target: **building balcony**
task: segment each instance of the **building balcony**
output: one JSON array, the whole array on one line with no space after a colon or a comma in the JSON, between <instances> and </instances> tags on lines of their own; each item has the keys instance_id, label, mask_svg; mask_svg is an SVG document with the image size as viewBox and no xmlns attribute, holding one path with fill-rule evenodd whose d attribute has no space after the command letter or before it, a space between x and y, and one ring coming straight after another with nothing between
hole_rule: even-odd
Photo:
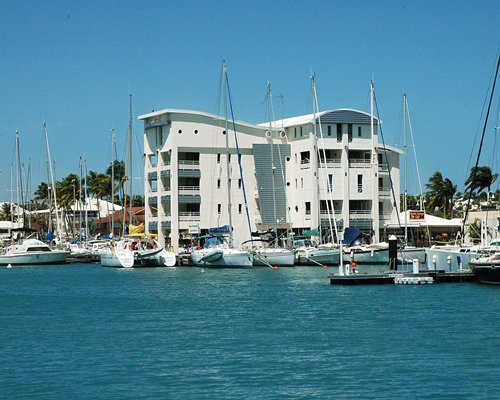
<instances>
[{"instance_id":1,"label":"building balcony","mask_svg":"<svg viewBox=\"0 0 500 400\"><path fill-rule=\"evenodd\" d=\"M305 169L310 168L310 164L311 164L309 159L302 159L300 163L300 167L301 169Z\"/></svg>"},{"instance_id":2,"label":"building balcony","mask_svg":"<svg viewBox=\"0 0 500 400\"><path fill-rule=\"evenodd\" d=\"M180 212L178 213L179 217L179 221L183 222L200 221L200 217L201 213L199 212Z\"/></svg>"},{"instance_id":3,"label":"building balcony","mask_svg":"<svg viewBox=\"0 0 500 400\"><path fill-rule=\"evenodd\" d=\"M367 219L371 219L372 213L372 211L370 210L350 210L349 213L349 218L352 219L363 219L363 220Z\"/></svg>"},{"instance_id":4,"label":"building balcony","mask_svg":"<svg viewBox=\"0 0 500 400\"><path fill-rule=\"evenodd\" d=\"M379 196L382 197L390 197L390 188L386 187L379 187Z\"/></svg>"},{"instance_id":5,"label":"building balcony","mask_svg":"<svg viewBox=\"0 0 500 400\"><path fill-rule=\"evenodd\" d=\"M178 166L181 167L183 168L181 169L198 169L200 164L199 160L178 160Z\"/></svg>"},{"instance_id":6,"label":"building balcony","mask_svg":"<svg viewBox=\"0 0 500 400\"><path fill-rule=\"evenodd\" d=\"M198 186L179 186L178 191L179 189L179 194L184 195L184 194L188 195L193 194L199 194L200 191L200 187Z\"/></svg>"},{"instance_id":7,"label":"building balcony","mask_svg":"<svg viewBox=\"0 0 500 400\"><path fill-rule=\"evenodd\" d=\"M341 160L339 159L327 159L326 162L326 168L341 168ZM325 167L325 163L321 161L320 164L319 162L320 167Z\"/></svg>"},{"instance_id":8,"label":"building balcony","mask_svg":"<svg viewBox=\"0 0 500 400\"><path fill-rule=\"evenodd\" d=\"M379 163L379 168L378 168L380 172L389 172L388 164L386 163Z\"/></svg>"},{"instance_id":9,"label":"building balcony","mask_svg":"<svg viewBox=\"0 0 500 400\"><path fill-rule=\"evenodd\" d=\"M371 160L367 159L349 159L349 168L370 168L371 166Z\"/></svg>"},{"instance_id":10,"label":"building balcony","mask_svg":"<svg viewBox=\"0 0 500 400\"><path fill-rule=\"evenodd\" d=\"M320 215L323 219L323 217L329 217L327 216L331 215L331 210L329 214L328 210L320 210ZM335 211L334 214L337 218L342 216L342 211L340 210L333 210Z\"/></svg>"}]
</instances>

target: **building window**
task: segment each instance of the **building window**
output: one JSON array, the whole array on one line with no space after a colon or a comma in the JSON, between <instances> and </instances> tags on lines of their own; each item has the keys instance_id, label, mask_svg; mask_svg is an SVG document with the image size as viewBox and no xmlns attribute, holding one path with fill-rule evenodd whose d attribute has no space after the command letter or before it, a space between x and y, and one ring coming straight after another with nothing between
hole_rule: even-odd
<instances>
[{"instance_id":1,"label":"building window","mask_svg":"<svg viewBox=\"0 0 500 400\"><path fill-rule=\"evenodd\" d=\"M242 214L242 204L238 204L238 213L241 214Z\"/></svg>"},{"instance_id":2,"label":"building window","mask_svg":"<svg viewBox=\"0 0 500 400\"><path fill-rule=\"evenodd\" d=\"M362 127L360 126L358 126L358 137L361 137L362 135Z\"/></svg>"},{"instance_id":3,"label":"building window","mask_svg":"<svg viewBox=\"0 0 500 400\"><path fill-rule=\"evenodd\" d=\"M338 124L336 125L337 131L337 141L340 142L342 141L342 124Z\"/></svg>"},{"instance_id":4,"label":"building window","mask_svg":"<svg viewBox=\"0 0 500 400\"><path fill-rule=\"evenodd\" d=\"M217 179L217 189L220 189L221 187L221 179Z\"/></svg>"},{"instance_id":5,"label":"building window","mask_svg":"<svg viewBox=\"0 0 500 400\"><path fill-rule=\"evenodd\" d=\"M221 154L219 152L217 155L217 163L220 163L221 158Z\"/></svg>"},{"instance_id":6,"label":"building window","mask_svg":"<svg viewBox=\"0 0 500 400\"><path fill-rule=\"evenodd\" d=\"M297 129L295 126L294 131L294 137L297 138Z\"/></svg>"},{"instance_id":7,"label":"building window","mask_svg":"<svg viewBox=\"0 0 500 400\"><path fill-rule=\"evenodd\" d=\"M217 207L217 211L220 216L221 213L221 204L218 204Z\"/></svg>"},{"instance_id":8,"label":"building window","mask_svg":"<svg viewBox=\"0 0 500 400\"><path fill-rule=\"evenodd\" d=\"M304 186L304 180L305 179L301 178L301 187L303 190Z\"/></svg>"},{"instance_id":9,"label":"building window","mask_svg":"<svg viewBox=\"0 0 500 400\"><path fill-rule=\"evenodd\" d=\"M295 187L297 190L298 186L298 181L299 180L295 179Z\"/></svg>"},{"instance_id":10,"label":"building window","mask_svg":"<svg viewBox=\"0 0 500 400\"><path fill-rule=\"evenodd\" d=\"M230 164L231 160L231 154L230 153L226 156L228 156L228 161Z\"/></svg>"},{"instance_id":11,"label":"building window","mask_svg":"<svg viewBox=\"0 0 500 400\"><path fill-rule=\"evenodd\" d=\"M358 175L357 179L358 181L358 192L361 193L362 193L363 189L363 175Z\"/></svg>"},{"instance_id":12,"label":"building window","mask_svg":"<svg viewBox=\"0 0 500 400\"><path fill-rule=\"evenodd\" d=\"M327 136L331 136L331 127L329 124L327 127Z\"/></svg>"},{"instance_id":13,"label":"building window","mask_svg":"<svg viewBox=\"0 0 500 400\"><path fill-rule=\"evenodd\" d=\"M300 137L304 136L303 135L303 128L301 125L300 130Z\"/></svg>"},{"instance_id":14,"label":"building window","mask_svg":"<svg viewBox=\"0 0 500 400\"><path fill-rule=\"evenodd\" d=\"M353 138L353 126L352 124L348 124L348 141L351 142Z\"/></svg>"},{"instance_id":15,"label":"building window","mask_svg":"<svg viewBox=\"0 0 500 400\"><path fill-rule=\"evenodd\" d=\"M311 215L311 203L309 202L305 202L305 214L307 215Z\"/></svg>"},{"instance_id":16,"label":"building window","mask_svg":"<svg viewBox=\"0 0 500 400\"><path fill-rule=\"evenodd\" d=\"M333 174L328 174L328 191L331 192L333 191Z\"/></svg>"},{"instance_id":17,"label":"building window","mask_svg":"<svg viewBox=\"0 0 500 400\"><path fill-rule=\"evenodd\" d=\"M241 189L242 187L242 180L240 179L238 179L238 189Z\"/></svg>"}]
</instances>

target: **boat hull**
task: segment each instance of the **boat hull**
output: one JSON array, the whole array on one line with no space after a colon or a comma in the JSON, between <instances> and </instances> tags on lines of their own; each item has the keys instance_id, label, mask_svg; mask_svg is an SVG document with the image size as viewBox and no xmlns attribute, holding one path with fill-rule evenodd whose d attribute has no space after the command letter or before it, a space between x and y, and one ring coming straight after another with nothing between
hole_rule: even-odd
<instances>
[{"instance_id":1,"label":"boat hull","mask_svg":"<svg viewBox=\"0 0 500 400\"><path fill-rule=\"evenodd\" d=\"M194 264L198 266L218 268L247 268L253 266L253 255L247 251L232 249L202 249L200 250L193 250L191 257Z\"/></svg>"},{"instance_id":2,"label":"boat hull","mask_svg":"<svg viewBox=\"0 0 500 400\"><path fill-rule=\"evenodd\" d=\"M32 252L22 254L0 255L0 265L37 265L58 264L65 263L69 256L70 256L71 252L67 251L62 251L52 250L54 251Z\"/></svg>"},{"instance_id":3,"label":"boat hull","mask_svg":"<svg viewBox=\"0 0 500 400\"><path fill-rule=\"evenodd\" d=\"M295 256L293 252L289 250L283 249L277 249L268 248L262 249L256 251L254 255L254 266L268 266L291 267L295 265Z\"/></svg>"},{"instance_id":4,"label":"boat hull","mask_svg":"<svg viewBox=\"0 0 500 400\"><path fill-rule=\"evenodd\" d=\"M496 264L491 264L487 265L476 265L472 266L472 271L474 272L475 278L477 282L489 284L500 285L500 264L494 265Z\"/></svg>"},{"instance_id":5,"label":"boat hull","mask_svg":"<svg viewBox=\"0 0 500 400\"><path fill-rule=\"evenodd\" d=\"M479 253L471 249L451 246L450 247L436 248L430 248L426 249L427 262L429 269L442 270L449 272L456 271L460 269L469 269L470 267L469 263L474 258L478 257Z\"/></svg>"},{"instance_id":6,"label":"boat hull","mask_svg":"<svg viewBox=\"0 0 500 400\"><path fill-rule=\"evenodd\" d=\"M174 262L172 265L172 255L168 252L160 249L152 254L140 255L134 254L134 253L117 255L114 251L102 252L100 255L100 262L102 266L119 268L126 267L158 267L171 266L175 265L175 255L173 255ZM129 261L132 256L133 262Z\"/></svg>"},{"instance_id":7,"label":"boat hull","mask_svg":"<svg viewBox=\"0 0 500 400\"><path fill-rule=\"evenodd\" d=\"M300 265L336 265L340 264L340 249L325 249L313 248L311 249L301 249L297 250L296 255L296 263Z\"/></svg>"}]
</instances>

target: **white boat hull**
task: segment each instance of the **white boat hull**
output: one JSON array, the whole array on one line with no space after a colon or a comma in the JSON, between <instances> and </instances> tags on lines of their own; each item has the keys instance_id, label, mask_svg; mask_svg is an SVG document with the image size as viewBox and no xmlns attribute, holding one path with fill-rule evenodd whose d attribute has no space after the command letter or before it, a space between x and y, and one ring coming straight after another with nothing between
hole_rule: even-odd
<instances>
[{"instance_id":1,"label":"white boat hull","mask_svg":"<svg viewBox=\"0 0 500 400\"><path fill-rule=\"evenodd\" d=\"M302 265L336 265L340 264L340 251L338 248L332 249L309 248L307 249L299 249L296 251L295 260L297 264Z\"/></svg>"},{"instance_id":2,"label":"white boat hull","mask_svg":"<svg viewBox=\"0 0 500 400\"><path fill-rule=\"evenodd\" d=\"M0 265L32 265L55 264L59 264L64 263L71 253L68 251L62 251L55 250L48 252L31 252L23 254L0 255Z\"/></svg>"},{"instance_id":3,"label":"white boat hull","mask_svg":"<svg viewBox=\"0 0 500 400\"><path fill-rule=\"evenodd\" d=\"M176 262L175 253L165 251L160 249L151 254L145 254L135 253L132 251L122 250L117 253L113 250L101 252L100 257L101 265L108 267L126 268L135 267L151 267L174 266Z\"/></svg>"},{"instance_id":4,"label":"white boat hull","mask_svg":"<svg viewBox=\"0 0 500 400\"><path fill-rule=\"evenodd\" d=\"M269 266L273 267L277 266L282 267L290 267L294 266L295 262L295 257L294 253L290 250L284 249L266 248L255 250L254 257L254 266Z\"/></svg>"},{"instance_id":5,"label":"white boat hull","mask_svg":"<svg viewBox=\"0 0 500 400\"><path fill-rule=\"evenodd\" d=\"M238 268L253 267L253 255L247 251L228 248L216 248L214 249L208 249L192 250L191 256L193 263L198 266L208 267L231 268Z\"/></svg>"},{"instance_id":6,"label":"white boat hull","mask_svg":"<svg viewBox=\"0 0 500 400\"><path fill-rule=\"evenodd\" d=\"M426 249L427 263L429 269L438 270L443 270L447 272L458 271L460 268L465 269L469 269L470 267L469 263L473 258L477 258L480 254L476 249L469 249L464 247L454 246L448 246L450 247L432 248Z\"/></svg>"}]
</instances>

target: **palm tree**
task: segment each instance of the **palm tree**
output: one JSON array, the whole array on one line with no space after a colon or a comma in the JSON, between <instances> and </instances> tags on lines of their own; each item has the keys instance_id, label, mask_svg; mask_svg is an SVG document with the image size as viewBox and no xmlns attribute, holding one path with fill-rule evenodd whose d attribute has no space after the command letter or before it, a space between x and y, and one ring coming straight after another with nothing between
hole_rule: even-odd
<instances>
[{"instance_id":1,"label":"palm tree","mask_svg":"<svg viewBox=\"0 0 500 400\"><path fill-rule=\"evenodd\" d=\"M425 185L431 190L428 192L429 200L428 206L430 210L438 208L437 209L443 212L444 217L452 217L452 204L453 198L457 190L457 186L453 184L451 180L442 176L441 172L437 171L429 178L429 182Z\"/></svg>"},{"instance_id":2,"label":"palm tree","mask_svg":"<svg viewBox=\"0 0 500 400\"><path fill-rule=\"evenodd\" d=\"M39 202L47 208L49 204L50 195L50 191L49 186L46 182L41 182L38 187L34 194L35 195L34 200Z\"/></svg>"},{"instance_id":3,"label":"palm tree","mask_svg":"<svg viewBox=\"0 0 500 400\"><path fill-rule=\"evenodd\" d=\"M122 187L122 181L125 176L126 171L125 162L116 160L106 169L106 173L111 179L112 172L114 172L113 181L114 186L113 190L115 198L111 199L111 203L120 203L120 190ZM114 171L112 171L113 163L114 165ZM111 189L110 191L110 198L111 196Z\"/></svg>"},{"instance_id":4,"label":"palm tree","mask_svg":"<svg viewBox=\"0 0 500 400\"><path fill-rule=\"evenodd\" d=\"M469 176L465 182L466 190L472 193L476 192L476 195L480 193L486 188L488 194L491 190L491 186L496 180L499 174L492 174L491 168L487 166L481 167L472 167Z\"/></svg>"}]
</instances>

